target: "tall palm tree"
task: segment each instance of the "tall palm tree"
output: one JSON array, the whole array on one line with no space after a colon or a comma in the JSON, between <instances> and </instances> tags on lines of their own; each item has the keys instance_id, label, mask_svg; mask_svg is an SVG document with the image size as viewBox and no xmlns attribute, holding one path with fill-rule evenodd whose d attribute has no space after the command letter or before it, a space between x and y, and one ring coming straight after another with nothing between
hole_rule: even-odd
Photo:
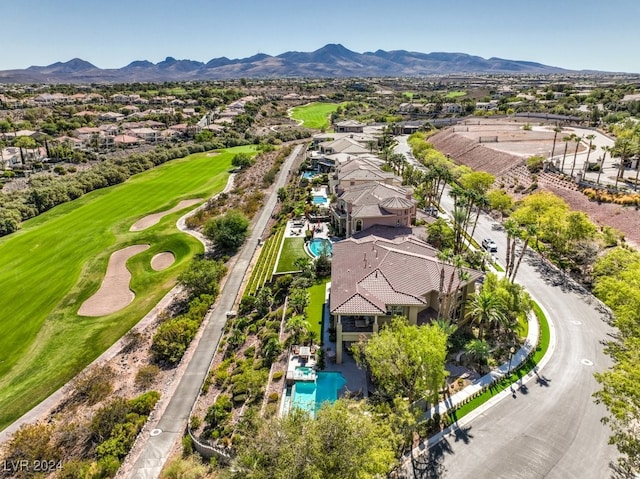
<instances>
[{"instance_id":1,"label":"tall palm tree","mask_svg":"<svg viewBox=\"0 0 640 479\"><path fill-rule=\"evenodd\" d=\"M561 167L561 172L564 173L564 168L567 151L569 142L572 141L575 136L575 134L571 134L571 135L564 136L561 140L565 142L565 145L562 162Z\"/></svg>"},{"instance_id":2,"label":"tall palm tree","mask_svg":"<svg viewBox=\"0 0 640 479\"><path fill-rule=\"evenodd\" d=\"M511 219L507 219L503 225L507 234L506 262L505 268L506 270L506 275L509 276L514 264L515 259L514 257L515 246L516 240L519 235L519 227L517 223Z\"/></svg>"},{"instance_id":3,"label":"tall palm tree","mask_svg":"<svg viewBox=\"0 0 640 479\"><path fill-rule=\"evenodd\" d=\"M579 147L579 145L582 139L582 137L578 137L576 134L573 139L576 144L574 154L571 171L570 176L573 177L575 167L576 163L577 155Z\"/></svg>"},{"instance_id":4,"label":"tall palm tree","mask_svg":"<svg viewBox=\"0 0 640 479\"><path fill-rule=\"evenodd\" d=\"M617 138L614 145L611 150L611 154L616 156L620 158L617 175L616 173L615 185L616 189L619 180L624 178L624 172L625 164L627 160L632 152L632 143L631 138Z\"/></svg>"},{"instance_id":5,"label":"tall palm tree","mask_svg":"<svg viewBox=\"0 0 640 479\"><path fill-rule=\"evenodd\" d=\"M491 292L482 290L472 296L468 306L466 317L474 323L478 324L478 339L482 341L484 334L484 328L505 322L505 309L504 304L500 298Z\"/></svg>"},{"instance_id":6,"label":"tall palm tree","mask_svg":"<svg viewBox=\"0 0 640 479\"><path fill-rule=\"evenodd\" d=\"M523 236L523 246L517 261L510 276L511 282L514 282L519 268L523 258L525 254L530 241L536 234L536 229L534 225L527 225L524 231Z\"/></svg>"},{"instance_id":7,"label":"tall palm tree","mask_svg":"<svg viewBox=\"0 0 640 479\"><path fill-rule=\"evenodd\" d=\"M598 186L600 183L600 176L602 172L606 155L611 149L609 146L602 146L603 154L603 155L600 162L600 166L598 171L597 182Z\"/></svg>"},{"instance_id":8,"label":"tall palm tree","mask_svg":"<svg viewBox=\"0 0 640 479\"><path fill-rule=\"evenodd\" d=\"M559 133L562 131L562 128L557 125L553 128L554 133L553 144L551 153L550 158L551 159L553 158L555 150L556 142L558 134Z\"/></svg>"}]
</instances>

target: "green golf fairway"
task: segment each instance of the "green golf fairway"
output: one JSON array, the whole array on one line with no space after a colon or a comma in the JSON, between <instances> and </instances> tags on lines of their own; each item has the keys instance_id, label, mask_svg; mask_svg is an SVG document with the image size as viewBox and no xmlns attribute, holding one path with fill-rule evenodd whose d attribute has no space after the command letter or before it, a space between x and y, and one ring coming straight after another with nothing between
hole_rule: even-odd
<instances>
[{"instance_id":1,"label":"green golf fairway","mask_svg":"<svg viewBox=\"0 0 640 479\"><path fill-rule=\"evenodd\" d=\"M186 198L207 198L224 188L233 156L240 151L255 151L250 147L238 147L210 156L202 153L175 160L132 177L122 184L92 192L74 201L63 204L23 224L20 231L0 240L0 431L65 383L130 329L171 289L191 258L203 250L200 242L175 228L176 219L194 206L166 216L157 224L143 231L130 232L129 228L138 219L152 213L167 210ZM129 259L127 266L132 275L130 286L137 296L131 304L118 312L102 317L82 317L77 315L79 306L101 286L109 256L114 252L132 244L150 244L149 249ZM172 266L162 271L154 271L150 266L151 257L162 251L172 251L176 259Z\"/></svg>"},{"instance_id":2,"label":"green golf fairway","mask_svg":"<svg viewBox=\"0 0 640 479\"><path fill-rule=\"evenodd\" d=\"M321 103L317 102L311 104L293 108L291 114L292 118L303 122L302 126L309 128L320 129L329 127L329 118L331 114L336 111L341 104L335 103Z\"/></svg>"}]
</instances>

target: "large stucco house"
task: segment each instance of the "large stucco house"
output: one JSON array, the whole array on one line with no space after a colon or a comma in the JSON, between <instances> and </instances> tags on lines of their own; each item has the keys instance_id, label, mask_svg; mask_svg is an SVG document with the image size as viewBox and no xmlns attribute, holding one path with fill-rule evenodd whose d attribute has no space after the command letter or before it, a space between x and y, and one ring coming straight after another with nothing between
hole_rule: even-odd
<instances>
[{"instance_id":1,"label":"large stucco house","mask_svg":"<svg viewBox=\"0 0 640 479\"><path fill-rule=\"evenodd\" d=\"M332 278L329 310L332 324L336 332L336 362L341 363L345 345L370 336L396 315L406 316L411 324L423 324L437 317L440 309L446 304L454 317L462 317L466 297L474 292L476 279L482 276L481 272L465 268L460 269L437 259L437 250L412 234L410 228L374 227L333 245Z\"/></svg>"},{"instance_id":2,"label":"large stucco house","mask_svg":"<svg viewBox=\"0 0 640 479\"><path fill-rule=\"evenodd\" d=\"M341 193L331 205L330 210L332 224L338 235L350 236L375 225L381 225L397 227L409 227L415 218L417 203L413 198L411 189L378 181L370 181L361 184L349 187Z\"/></svg>"}]
</instances>

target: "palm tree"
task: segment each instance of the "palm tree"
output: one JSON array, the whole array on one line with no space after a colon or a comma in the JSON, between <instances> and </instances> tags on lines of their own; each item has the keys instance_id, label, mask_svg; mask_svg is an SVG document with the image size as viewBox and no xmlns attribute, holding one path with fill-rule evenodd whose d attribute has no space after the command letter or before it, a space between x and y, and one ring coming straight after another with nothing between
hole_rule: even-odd
<instances>
[{"instance_id":1,"label":"palm tree","mask_svg":"<svg viewBox=\"0 0 640 479\"><path fill-rule=\"evenodd\" d=\"M521 251L517 262L511 274L510 278L511 282L514 282L517 273L522 260L525 255L528 245L532 237L536 236L536 229L534 225L527 225L525 229L523 242L523 246Z\"/></svg>"},{"instance_id":2,"label":"palm tree","mask_svg":"<svg viewBox=\"0 0 640 479\"><path fill-rule=\"evenodd\" d=\"M512 270L513 266L515 260L514 255L516 239L519 235L520 230L518 225L513 219L507 219L503 225L507 234L506 262L505 269L506 267L506 275L508 276Z\"/></svg>"},{"instance_id":3,"label":"palm tree","mask_svg":"<svg viewBox=\"0 0 640 479\"><path fill-rule=\"evenodd\" d=\"M601 159L600 166L598 171L597 182L598 186L600 183L600 176L602 172L606 155L611 149L609 146L602 146L603 154L603 155Z\"/></svg>"},{"instance_id":4,"label":"palm tree","mask_svg":"<svg viewBox=\"0 0 640 479\"><path fill-rule=\"evenodd\" d=\"M624 178L624 170L626 161L629 157L632 152L632 143L631 138L617 138L614 145L611 150L611 154L616 156L620 158L618 169L616 176L615 185L616 189L619 180Z\"/></svg>"},{"instance_id":5,"label":"palm tree","mask_svg":"<svg viewBox=\"0 0 640 479\"><path fill-rule=\"evenodd\" d=\"M478 335L478 339L482 340L485 327L503 323L505 320L505 305L499 297L488 291L482 290L472 296L468 306L468 310L465 316L473 322L477 323L479 328Z\"/></svg>"},{"instance_id":6,"label":"palm tree","mask_svg":"<svg viewBox=\"0 0 640 479\"><path fill-rule=\"evenodd\" d=\"M287 321L285 326L285 330L292 333L293 342L296 344L306 335L311 328L310 324L303 315L292 315Z\"/></svg>"},{"instance_id":7,"label":"palm tree","mask_svg":"<svg viewBox=\"0 0 640 479\"><path fill-rule=\"evenodd\" d=\"M565 142L565 145L562 162L561 167L561 172L564 173L564 168L567 151L569 142L572 141L575 134L570 134L572 135L564 136L561 140Z\"/></svg>"},{"instance_id":8,"label":"palm tree","mask_svg":"<svg viewBox=\"0 0 640 479\"><path fill-rule=\"evenodd\" d=\"M557 125L553 128L554 133L553 144L551 153L550 158L551 159L553 158L555 150L556 142L558 134L559 133L562 131L562 128Z\"/></svg>"},{"instance_id":9,"label":"palm tree","mask_svg":"<svg viewBox=\"0 0 640 479\"><path fill-rule=\"evenodd\" d=\"M465 350L466 354L476 360L480 364L485 364L490 355L490 349L488 344L484 340L478 339L474 339L465 344Z\"/></svg>"},{"instance_id":10,"label":"palm tree","mask_svg":"<svg viewBox=\"0 0 640 479\"><path fill-rule=\"evenodd\" d=\"M579 137L576 135L573 140L575 141L576 145L573 160L570 176L573 177L576 161L578 149L579 149L579 145L583 137Z\"/></svg>"}]
</instances>

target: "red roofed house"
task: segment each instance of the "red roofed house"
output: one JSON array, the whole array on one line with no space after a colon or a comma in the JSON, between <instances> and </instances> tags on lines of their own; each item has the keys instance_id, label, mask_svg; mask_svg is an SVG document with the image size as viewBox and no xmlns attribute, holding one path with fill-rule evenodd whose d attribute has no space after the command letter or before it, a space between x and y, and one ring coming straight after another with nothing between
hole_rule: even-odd
<instances>
[{"instance_id":1,"label":"red roofed house","mask_svg":"<svg viewBox=\"0 0 640 479\"><path fill-rule=\"evenodd\" d=\"M449 308L455 317L462 317L464 310L464 299L475 291L475 280L482 276L481 272L465 268L459 268L443 262L437 258L437 250L410 233L410 228L375 227L369 230L333 244L330 303L329 309L336 332L336 363L342 363L343 342L356 342L377 332L382 325L390 322L393 316L400 315L407 317L410 324L424 324L437 317L440 308Z\"/></svg>"}]
</instances>

